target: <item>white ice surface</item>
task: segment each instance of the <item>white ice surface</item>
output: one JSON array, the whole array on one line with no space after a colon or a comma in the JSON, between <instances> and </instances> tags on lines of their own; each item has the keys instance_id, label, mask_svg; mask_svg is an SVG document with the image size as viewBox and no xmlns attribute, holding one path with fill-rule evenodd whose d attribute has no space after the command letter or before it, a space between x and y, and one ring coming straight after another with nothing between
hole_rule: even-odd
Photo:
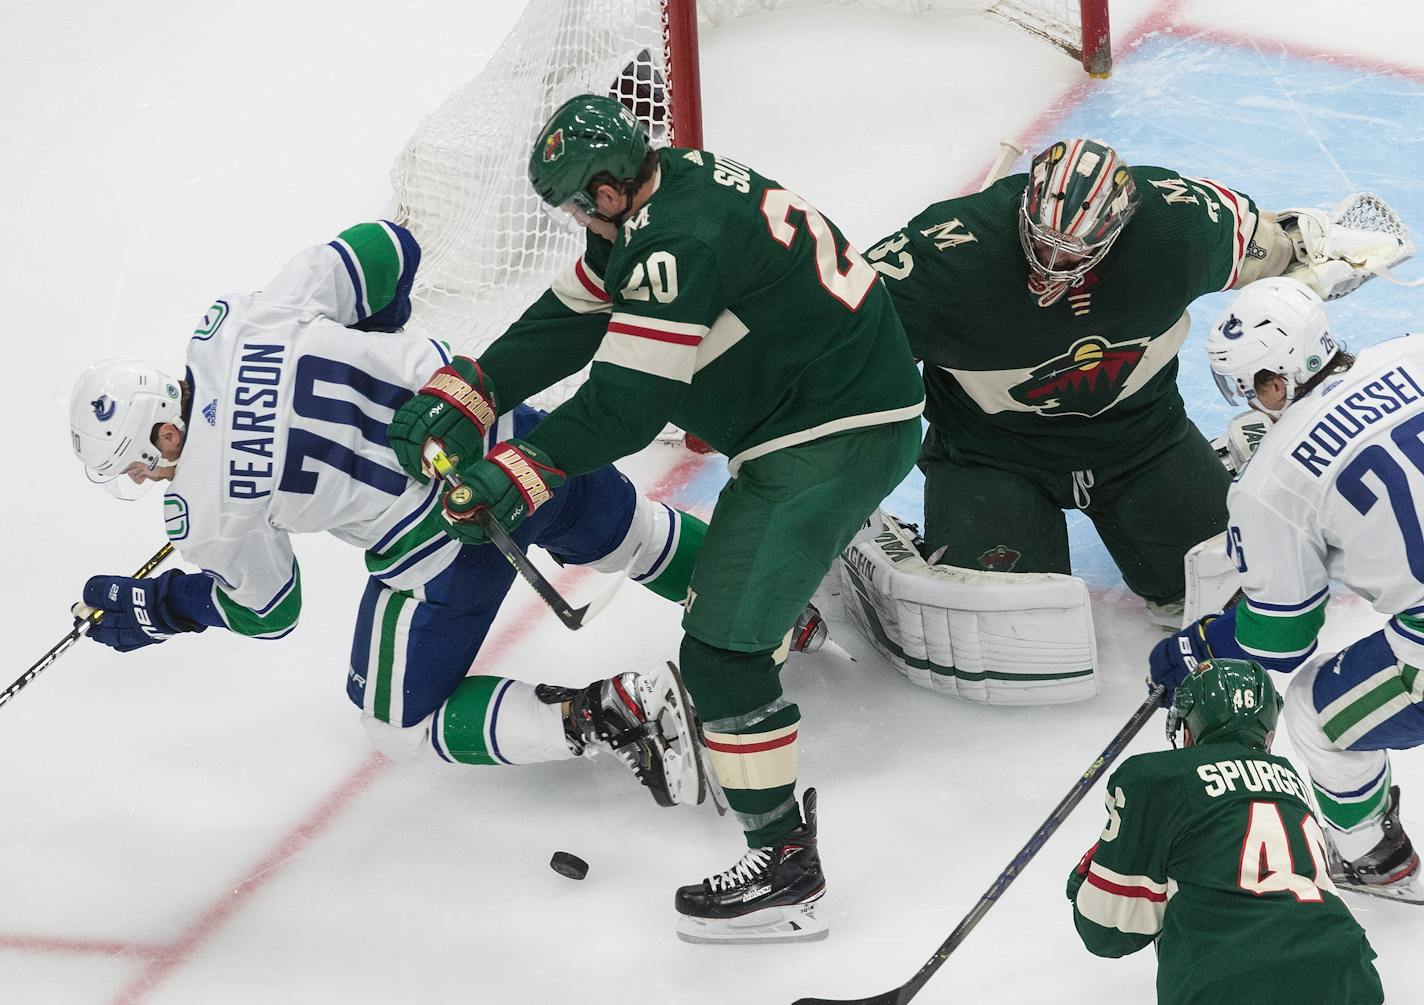
<instances>
[{"instance_id":1,"label":"white ice surface","mask_svg":"<svg viewBox=\"0 0 1424 1005\"><path fill-rule=\"evenodd\" d=\"M1098 584L1103 694L1090 704L1047 709L988 710L913 689L872 659L802 658L784 680L803 713L802 776L821 790L831 939L805 947L687 947L672 938L672 888L729 864L740 852L737 828L705 811L656 809L609 760L510 770L381 765L342 692L351 622L364 577L359 555L330 539L300 541L306 602L302 629L276 644L209 633L125 657L84 643L0 712L0 995L3 1003L468 1002L786 1003L799 996L869 994L905 980L968 909L1140 699L1142 658L1155 637L1120 586ZM384 206L387 168L419 117L477 69L518 13L497 0L251 0L243 5L147 0L132 4L52 3L0 11L0 175L9 199L0 286L10 378L2 414L15 457L1 495L8 542L0 634L10 652L7 684L68 629L65 611L90 573L131 571L161 543L156 498L125 506L88 487L67 451L65 403L73 376L95 357L133 353L176 367L194 319L218 293L261 285L289 255ZM794 185L861 242L883 235L924 204L968 188L991 160L998 137L1040 130L1091 86L1060 53L976 16L924 21L838 9L767 15L705 33L706 142ZM1102 824L1092 804L1075 815L917 1001L1137 1003L1151 999L1152 956L1098 961L1078 946L1062 891L1065 873ZM1115 1L1115 36L1127 41L1144 25L1251 35L1250 45L1339 54L1343 66L1389 61L1419 79L1421 15L1412 3L1261 3ZM586 632L565 633L518 584L480 665L488 672L574 684L676 652L677 612L632 587ZM1376 947L1392 1002L1423 1002L1410 952L1421 924L1416 910L1365 900L1354 904ZM643 486L656 486L682 459L672 448L654 448L627 468ZM1327 640L1349 641L1379 620L1348 602L1332 610ZM583 884L560 879L545 864L554 849L574 851L593 866ZM1420 757L1406 752L1394 762L1413 804L1424 796ZM1155 722L1132 749L1163 745ZM841 624L840 641L865 658L860 642Z\"/></svg>"}]
</instances>

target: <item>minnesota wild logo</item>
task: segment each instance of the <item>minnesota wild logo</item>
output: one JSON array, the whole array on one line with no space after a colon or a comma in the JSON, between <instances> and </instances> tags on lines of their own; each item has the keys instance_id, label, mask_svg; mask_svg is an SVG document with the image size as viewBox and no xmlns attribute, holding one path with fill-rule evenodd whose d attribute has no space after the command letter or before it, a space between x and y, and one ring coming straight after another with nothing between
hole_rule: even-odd
<instances>
[{"instance_id":1,"label":"minnesota wild logo","mask_svg":"<svg viewBox=\"0 0 1424 1005\"><path fill-rule=\"evenodd\" d=\"M559 128L545 138L542 159L545 163L552 162L562 155L564 148L563 129Z\"/></svg>"},{"instance_id":2,"label":"minnesota wild logo","mask_svg":"<svg viewBox=\"0 0 1424 1005\"><path fill-rule=\"evenodd\" d=\"M1089 336L1078 341L1064 354L1035 368L1024 381L1008 390L1014 400L1046 415L1068 415L1095 416L1111 407L1145 354L1150 341L1144 337L1111 344L1099 336Z\"/></svg>"},{"instance_id":3,"label":"minnesota wild logo","mask_svg":"<svg viewBox=\"0 0 1424 1005\"><path fill-rule=\"evenodd\" d=\"M981 567L986 570L1006 573L1012 571L1021 557L1021 553L1002 544L990 549L979 556L978 560Z\"/></svg>"}]
</instances>

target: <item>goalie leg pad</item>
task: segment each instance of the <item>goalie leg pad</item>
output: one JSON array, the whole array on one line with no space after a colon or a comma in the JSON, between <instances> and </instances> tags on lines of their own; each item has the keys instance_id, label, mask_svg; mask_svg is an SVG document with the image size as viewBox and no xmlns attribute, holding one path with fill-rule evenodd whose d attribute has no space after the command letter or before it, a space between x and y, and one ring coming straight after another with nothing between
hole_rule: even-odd
<instances>
[{"instance_id":1,"label":"goalie leg pad","mask_svg":"<svg viewBox=\"0 0 1424 1005\"><path fill-rule=\"evenodd\" d=\"M849 615L869 641L902 675L921 687L978 702L1011 705L1051 704L1087 699L1097 694L1095 639L1087 586L1077 577L1050 573L999 573L930 565L921 557L912 533L892 516L877 510L841 556L840 569Z\"/></svg>"},{"instance_id":2,"label":"goalie leg pad","mask_svg":"<svg viewBox=\"0 0 1424 1005\"><path fill-rule=\"evenodd\" d=\"M1228 552L1228 532L1225 531L1192 547L1184 557L1186 587L1185 606L1181 628L1193 624L1204 615L1222 611L1240 587L1240 576L1235 562Z\"/></svg>"}]
</instances>

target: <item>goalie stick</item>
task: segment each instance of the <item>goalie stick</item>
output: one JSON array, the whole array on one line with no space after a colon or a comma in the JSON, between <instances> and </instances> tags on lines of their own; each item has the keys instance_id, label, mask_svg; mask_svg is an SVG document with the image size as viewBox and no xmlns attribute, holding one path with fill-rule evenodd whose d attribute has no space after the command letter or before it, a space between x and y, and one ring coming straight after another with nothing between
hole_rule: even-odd
<instances>
[{"instance_id":1,"label":"goalie stick","mask_svg":"<svg viewBox=\"0 0 1424 1005\"><path fill-rule=\"evenodd\" d=\"M1008 168L1025 152L1024 148L1011 139L1000 139L999 144L999 152L979 187L980 192L1009 174Z\"/></svg>"},{"instance_id":2,"label":"goalie stick","mask_svg":"<svg viewBox=\"0 0 1424 1005\"><path fill-rule=\"evenodd\" d=\"M968 935L1091 788L1156 711L1166 690L1164 684L1152 686L1147 698L1076 782L1035 833L998 877L978 902L916 974L897 988L867 998L837 999L809 997L799 999L792 1005L904 1005L912 999Z\"/></svg>"},{"instance_id":3,"label":"goalie stick","mask_svg":"<svg viewBox=\"0 0 1424 1005\"><path fill-rule=\"evenodd\" d=\"M103 617L103 611L91 609L86 615L79 619L68 634L0 695L0 706L5 705L37 676L51 665L83 636ZM133 578L139 579L146 578L173 552L172 544L165 543L159 550L133 574Z\"/></svg>"},{"instance_id":4,"label":"goalie stick","mask_svg":"<svg viewBox=\"0 0 1424 1005\"><path fill-rule=\"evenodd\" d=\"M562 623L571 630L577 630L590 621L606 607L627 577L641 550L641 546L635 549L627 564L605 591L583 607L575 608L563 597L533 564L509 534L489 513L488 509L478 509L474 516L475 521L520 575L552 610ZM433 470L452 488L459 488L463 483L445 454L435 443L428 443L425 450L425 459Z\"/></svg>"}]
</instances>

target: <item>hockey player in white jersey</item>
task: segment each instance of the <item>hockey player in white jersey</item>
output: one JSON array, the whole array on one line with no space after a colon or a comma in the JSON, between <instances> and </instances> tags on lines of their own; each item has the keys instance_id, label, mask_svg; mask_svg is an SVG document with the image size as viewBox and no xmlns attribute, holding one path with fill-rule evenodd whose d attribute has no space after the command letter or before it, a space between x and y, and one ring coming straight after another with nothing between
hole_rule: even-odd
<instances>
[{"instance_id":1,"label":"hockey player in white jersey","mask_svg":"<svg viewBox=\"0 0 1424 1005\"><path fill-rule=\"evenodd\" d=\"M346 689L379 749L400 759L429 756L467 764L520 764L563 759L600 749L614 751L662 805L702 800L702 778L676 671L625 673L576 689L531 684L496 676L466 676L515 573L494 545L466 545L446 535L438 485L422 485L405 476L386 442L386 426L395 410L451 358L444 345L396 333L410 315L409 293L419 260L419 246L405 228L384 222L356 225L331 242L302 251L262 291L215 300L188 344L185 375L180 381L142 362L118 361L94 365L78 379L71 402L72 446L92 478L124 494L146 481L168 481L162 509L169 542L200 572L170 571L151 579L97 575L84 584L84 605L105 611L89 637L123 652L164 641L174 634L217 628L252 638L278 639L296 627L303 587L290 535L324 530L364 551L370 578L356 620ZM623 572L672 600L682 601L705 526L695 517L647 500L611 465L569 480L563 491L513 533L521 547L536 543L564 562ZM487 447L532 427L543 414L520 405L491 426Z\"/></svg>"},{"instance_id":2,"label":"hockey player in white jersey","mask_svg":"<svg viewBox=\"0 0 1424 1005\"><path fill-rule=\"evenodd\" d=\"M1305 759L1333 848L1331 870L1337 882L1382 895L1419 900L1420 860L1399 820L1399 788L1391 785L1388 751L1424 744L1424 382L1424 334L1399 337L1351 356L1331 332L1324 305L1313 291L1295 281L1278 277L1251 284L1232 301L1207 338L1207 351L1217 383L1230 402L1241 397L1275 422L1229 491L1228 549L1241 576L1244 601L1222 614L1205 616L1152 650L1151 678L1174 688L1196 662L1210 657L1253 658L1274 671L1297 672L1286 697L1286 721L1297 751ZM1331 655L1316 652L1332 578L1343 583L1389 618L1385 628Z\"/></svg>"}]
</instances>

